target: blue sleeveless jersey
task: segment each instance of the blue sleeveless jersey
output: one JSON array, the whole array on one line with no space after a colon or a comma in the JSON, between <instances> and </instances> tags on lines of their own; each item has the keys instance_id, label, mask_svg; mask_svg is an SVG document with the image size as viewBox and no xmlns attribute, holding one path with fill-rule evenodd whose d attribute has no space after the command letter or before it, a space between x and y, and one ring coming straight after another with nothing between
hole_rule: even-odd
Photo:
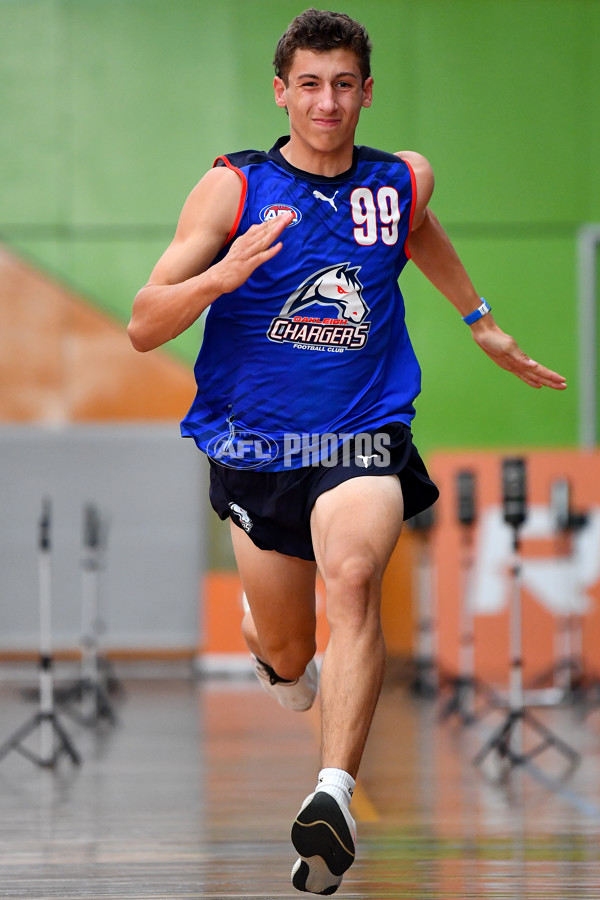
<instances>
[{"instance_id":1,"label":"blue sleeveless jersey","mask_svg":"<svg viewBox=\"0 0 600 900\"><path fill-rule=\"evenodd\" d=\"M273 471L306 465L306 454L297 451L309 441L314 450L322 435L330 436L323 444L325 456L335 440L397 420L409 425L414 415L413 401L420 391L420 370L406 330L404 304L397 280L408 259L406 244L415 203L414 175L408 164L394 155L364 147L355 147L351 170L331 178L299 171L285 160L279 149L289 138L282 138L269 152L245 151L218 158L215 165L226 165L239 173L243 187L238 215L228 242L214 262L223 258L233 240L254 225L291 209L295 218L282 234L283 249L261 267L236 291L220 296L210 307L194 372L199 391L181 427L183 436L192 436L201 450L224 465Z\"/></svg>"}]
</instances>

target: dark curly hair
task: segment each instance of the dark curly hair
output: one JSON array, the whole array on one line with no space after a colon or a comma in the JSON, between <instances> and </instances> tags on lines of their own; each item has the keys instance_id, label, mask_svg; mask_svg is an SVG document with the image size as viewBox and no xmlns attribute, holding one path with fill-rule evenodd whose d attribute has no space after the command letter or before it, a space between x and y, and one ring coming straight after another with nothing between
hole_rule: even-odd
<instances>
[{"instance_id":1,"label":"dark curly hair","mask_svg":"<svg viewBox=\"0 0 600 900\"><path fill-rule=\"evenodd\" d=\"M273 62L276 74L287 84L289 73L296 49L306 49L321 52L342 48L346 48L354 52L358 60L363 82L370 76L370 57L372 46L366 28L345 14L311 8L304 11L292 21L278 42Z\"/></svg>"}]
</instances>

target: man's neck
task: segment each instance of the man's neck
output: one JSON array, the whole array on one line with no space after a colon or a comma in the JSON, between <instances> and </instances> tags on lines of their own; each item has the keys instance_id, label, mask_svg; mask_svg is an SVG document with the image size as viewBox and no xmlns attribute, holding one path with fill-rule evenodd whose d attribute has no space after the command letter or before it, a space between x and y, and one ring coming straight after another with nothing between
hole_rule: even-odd
<instances>
[{"instance_id":1,"label":"man's neck","mask_svg":"<svg viewBox=\"0 0 600 900\"><path fill-rule=\"evenodd\" d=\"M301 171L325 177L334 177L347 171L351 168L353 160L353 145L340 151L325 152L315 150L299 141L295 141L292 133L289 142L280 147L281 154L288 163Z\"/></svg>"}]
</instances>

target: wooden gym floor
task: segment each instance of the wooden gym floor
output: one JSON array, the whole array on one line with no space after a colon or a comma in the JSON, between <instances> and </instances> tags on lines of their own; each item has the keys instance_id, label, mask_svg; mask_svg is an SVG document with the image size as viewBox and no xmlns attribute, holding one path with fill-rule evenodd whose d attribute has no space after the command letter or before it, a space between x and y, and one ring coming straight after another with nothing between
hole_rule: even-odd
<instances>
[{"instance_id":1,"label":"wooden gym floor","mask_svg":"<svg viewBox=\"0 0 600 900\"><path fill-rule=\"evenodd\" d=\"M295 714L278 708L252 681L193 681L172 679L126 681L124 698L115 703L119 724L86 729L61 713L61 719L83 759L79 768L63 757L54 769L42 769L12 750L0 763L0 898L119 900L166 898L246 898L272 900L302 896L288 882L295 854L289 840L289 828L304 796L312 790L318 768L318 713ZM493 711L469 728L450 718L440 723L440 700L418 699L403 686L388 682L381 698L352 808L359 828L358 858L335 896L342 898L407 898L423 900L442 898L561 898L600 898L600 706L583 716L573 707L540 711L540 718L582 755L579 766L564 778L566 761L550 746L532 764L511 769L504 782L497 781L500 757L493 751L478 768L471 761L503 714ZM0 687L1 743L33 713L18 684L5 682Z\"/></svg>"}]
</instances>

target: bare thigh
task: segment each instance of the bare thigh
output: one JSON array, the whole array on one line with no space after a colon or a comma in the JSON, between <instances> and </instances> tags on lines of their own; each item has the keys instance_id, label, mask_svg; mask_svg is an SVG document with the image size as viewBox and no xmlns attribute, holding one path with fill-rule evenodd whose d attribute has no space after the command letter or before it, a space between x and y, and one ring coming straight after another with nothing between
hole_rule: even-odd
<instances>
[{"instance_id":1,"label":"bare thigh","mask_svg":"<svg viewBox=\"0 0 600 900\"><path fill-rule=\"evenodd\" d=\"M347 606L351 604L352 588L370 583L376 588L381 579L401 531L403 519L403 503L401 485L396 475L359 476L343 483L319 496L313 509L311 520L314 550L320 570L329 589L341 581ZM335 593L328 589L328 616L335 612L330 606L338 601Z\"/></svg>"}]
</instances>

